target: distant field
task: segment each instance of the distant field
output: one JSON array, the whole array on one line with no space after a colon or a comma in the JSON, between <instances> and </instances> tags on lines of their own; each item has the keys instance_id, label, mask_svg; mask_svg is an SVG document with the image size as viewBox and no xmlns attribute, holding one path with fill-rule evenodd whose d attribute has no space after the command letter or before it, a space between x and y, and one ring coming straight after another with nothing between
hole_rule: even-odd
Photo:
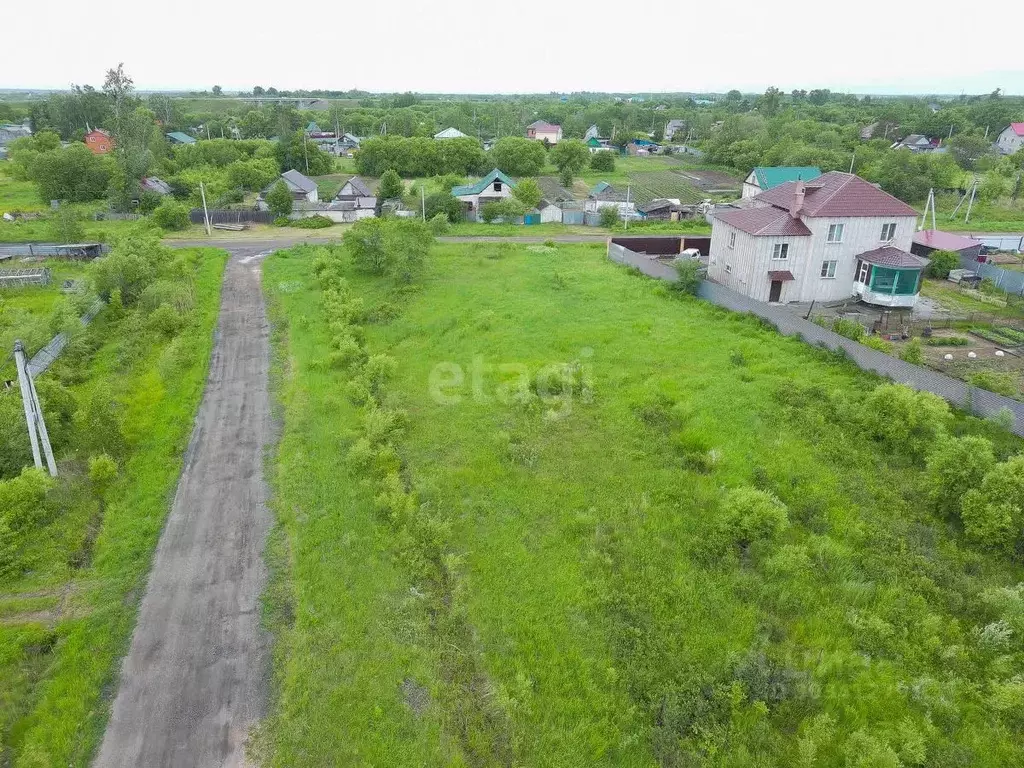
<instances>
[{"instance_id":1,"label":"distant field","mask_svg":"<svg viewBox=\"0 0 1024 768\"><path fill-rule=\"evenodd\" d=\"M926 500L921 445L876 443L865 430L878 380L836 357L740 316L685 298L608 262L603 246L532 246L487 243L437 246L423 282L408 287L353 271L341 251L299 247L266 260L264 284L273 309L284 434L271 473L278 521L273 609L277 695L261 739L260 759L267 765L837 766L1024 765L1017 702L1020 641L992 624L1018 604L1024 569L1017 558L979 550ZM336 320L328 324L313 267L318 258L337 261L356 303L358 332L380 378L354 379ZM770 520L750 511L749 534L733 534L729 498L771 492L785 508L785 523L772 538ZM1003 458L1021 443L984 422L956 414L948 426L954 433L988 435ZM370 386L381 407L360 407Z\"/></svg>"}]
</instances>

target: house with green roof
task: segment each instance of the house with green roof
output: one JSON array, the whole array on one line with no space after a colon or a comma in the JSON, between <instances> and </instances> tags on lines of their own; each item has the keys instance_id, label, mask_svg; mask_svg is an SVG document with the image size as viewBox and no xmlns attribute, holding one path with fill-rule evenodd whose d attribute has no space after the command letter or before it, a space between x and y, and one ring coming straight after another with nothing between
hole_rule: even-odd
<instances>
[{"instance_id":1,"label":"house with green roof","mask_svg":"<svg viewBox=\"0 0 1024 768\"><path fill-rule=\"evenodd\" d=\"M452 195L462 202L468 218L477 219L481 206L487 203L499 201L511 196L515 183L512 179L501 171L496 168L476 182L471 184L457 186L452 189Z\"/></svg>"},{"instance_id":2,"label":"house with green roof","mask_svg":"<svg viewBox=\"0 0 1024 768\"><path fill-rule=\"evenodd\" d=\"M172 144L181 145L194 144L197 140L193 137L183 132L175 131L167 134L168 141Z\"/></svg>"},{"instance_id":3,"label":"house with green roof","mask_svg":"<svg viewBox=\"0 0 1024 768\"><path fill-rule=\"evenodd\" d=\"M742 199L752 198L761 193L788 182L800 180L806 182L817 178L822 175L820 168L811 166L793 166L789 167L755 167L744 181L742 193Z\"/></svg>"}]
</instances>

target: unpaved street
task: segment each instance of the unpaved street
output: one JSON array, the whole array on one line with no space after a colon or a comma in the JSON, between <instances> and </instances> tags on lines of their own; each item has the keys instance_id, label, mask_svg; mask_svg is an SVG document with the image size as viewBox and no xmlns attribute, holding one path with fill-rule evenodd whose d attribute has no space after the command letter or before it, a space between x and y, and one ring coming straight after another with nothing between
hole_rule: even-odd
<instances>
[{"instance_id":1,"label":"unpaved street","mask_svg":"<svg viewBox=\"0 0 1024 768\"><path fill-rule=\"evenodd\" d=\"M218 328L207 384L173 505L158 546L129 651L122 665L118 694L95 765L102 768L183 766L198 768L245 765L244 745L249 729L264 713L267 677L269 673L268 638L260 626L260 597L267 577L261 554L270 522L262 465L264 448L271 436L268 393L269 331L259 279L259 248L238 244L226 269Z\"/></svg>"}]
</instances>

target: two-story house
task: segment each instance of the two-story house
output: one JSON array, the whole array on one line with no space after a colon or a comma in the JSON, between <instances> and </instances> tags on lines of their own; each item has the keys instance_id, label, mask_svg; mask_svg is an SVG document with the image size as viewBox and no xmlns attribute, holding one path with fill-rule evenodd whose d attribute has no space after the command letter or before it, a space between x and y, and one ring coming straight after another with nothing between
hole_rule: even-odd
<instances>
[{"instance_id":1,"label":"two-story house","mask_svg":"<svg viewBox=\"0 0 1024 768\"><path fill-rule=\"evenodd\" d=\"M1001 131L997 137L995 144L998 150L1004 154L1014 154L1024 147L1024 122L1016 122L1011 124Z\"/></svg>"},{"instance_id":2,"label":"two-story house","mask_svg":"<svg viewBox=\"0 0 1024 768\"><path fill-rule=\"evenodd\" d=\"M490 202L497 202L511 196L515 182L500 170L496 168L475 183L457 186L451 190L451 194L462 202L464 210L471 220L476 220L479 214L480 207Z\"/></svg>"},{"instance_id":3,"label":"two-story house","mask_svg":"<svg viewBox=\"0 0 1024 768\"><path fill-rule=\"evenodd\" d=\"M772 302L836 301L858 296L866 302L887 306L911 307L916 303L921 273L928 260L909 253L918 218L916 210L854 174L830 171L809 182L800 180L783 183L752 198L753 207L714 212L708 272L710 278L757 300Z\"/></svg>"},{"instance_id":4,"label":"two-story house","mask_svg":"<svg viewBox=\"0 0 1024 768\"><path fill-rule=\"evenodd\" d=\"M562 129L560 125L547 123L546 121L538 120L528 126L526 130L526 138L542 141L548 144L556 144L562 140Z\"/></svg>"},{"instance_id":5,"label":"two-story house","mask_svg":"<svg viewBox=\"0 0 1024 768\"><path fill-rule=\"evenodd\" d=\"M94 129L84 134L83 141L88 148L95 154L107 154L114 148L114 140L109 133L101 129Z\"/></svg>"}]
</instances>

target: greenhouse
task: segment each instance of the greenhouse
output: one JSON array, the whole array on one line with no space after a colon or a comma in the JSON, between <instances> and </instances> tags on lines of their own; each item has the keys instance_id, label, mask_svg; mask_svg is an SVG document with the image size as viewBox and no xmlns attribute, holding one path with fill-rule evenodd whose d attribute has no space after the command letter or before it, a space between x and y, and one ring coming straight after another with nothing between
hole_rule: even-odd
<instances>
[{"instance_id":1,"label":"greenhouse","mask_svg":"<svg viewBox=\"0 0 1024 768\"><path fill-rule=\"evenodd\" d=\"M854 291L864 302L883 306L904 307L913 307L916 303L920 288L922 272L927 264L928 260L901 250L893 246L886 246L858 255L855 274Z\"/></svg>"}]
</instances>

